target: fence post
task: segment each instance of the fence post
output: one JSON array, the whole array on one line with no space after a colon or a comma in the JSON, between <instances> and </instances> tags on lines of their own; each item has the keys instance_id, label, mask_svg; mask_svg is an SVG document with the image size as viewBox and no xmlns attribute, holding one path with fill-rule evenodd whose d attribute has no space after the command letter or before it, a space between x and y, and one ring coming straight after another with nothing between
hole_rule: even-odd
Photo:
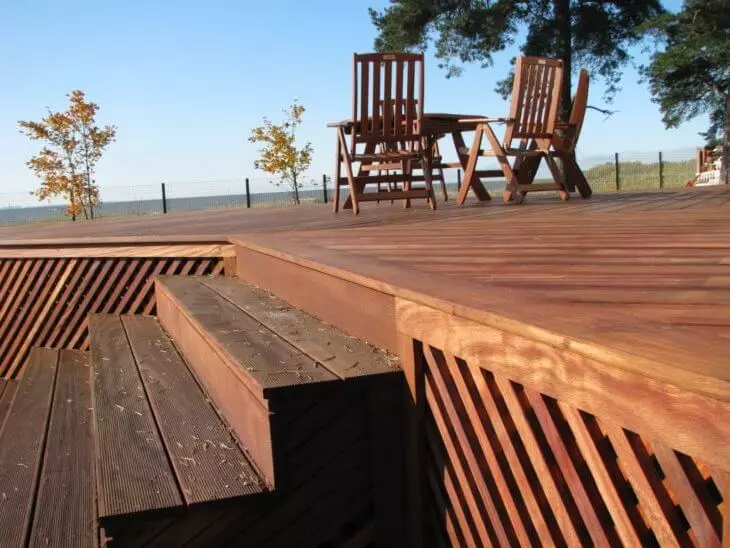
<instances>
[{"instance_id":1,"label":"fence post","mask_svg":"<svg viewBox=\"0 0 730 548\"><path fill-rule=\"evenodd\" d=\"M327 184L327 175L323 174L322 177L323 191L323 195L324 203L328 203Z\"/></svg>"},{"instance_id":2,"label":"fence post","mask_svg":"<svg viewBox=\"0 0 730 548\"><path fill-rule=\"evenodd\" d=\"M616 191L620 190L620 179L619 158L619 153L615 152L615 179Z\"/></svg>"},{"instance_id":3,"label":"fence post","mask_svg":"<svg viewBox=\"0 0 730 548\"><path fill-rule=\"evenodd\" d=\"M162 182L161 185L162 202L163 214L166 214L167 212L166 190L166 187L164 182Z\"/></svg>"},{"instance_id":4,"label":"fence post","mask_svg":"<svg viewBox=\"0 0 730 548\"><path fill-rule=\"evenodd\" d=\"M659 189L663 188L663 181L664 177L663 170L663 156L661 151L660 150L658 154L659 158Z\"/></svg>"},{"instance_id":5,"label":"fence post","mask_svg":"<svg viewBox=\"0 0 730 548\"><path fill-rule=\"evenodd\" d=\"M246 207L249 208L251 207L250 195L249 178L245 179L246 200Z\"/></svg>"},{"instance_id":6,"label":"fence post","mask_svg":"<svg viewBox=\"0 0 730 548\"><path fill-rule=\"evenodd\" d=\"M457 192L459 192L461 188L461 183L462 171L460 167L458 170L457 168Z\"/></svg>"}]
</instances>

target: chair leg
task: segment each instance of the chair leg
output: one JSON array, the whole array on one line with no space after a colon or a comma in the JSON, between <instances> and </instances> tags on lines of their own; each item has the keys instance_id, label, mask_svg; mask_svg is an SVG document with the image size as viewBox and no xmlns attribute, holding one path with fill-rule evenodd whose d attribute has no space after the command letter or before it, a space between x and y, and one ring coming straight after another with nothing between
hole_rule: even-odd
<instances>
[{"instance_id":1,"label":"chair leg","mask_svg":"<svg viewBox=\"0 0 730 548\"><path fill-rule=\"evenodd\" d=\"M457 203L462 206L468 194L468 190L472 183L475 174L479 152L483 138L484 130L482 126L478 126L476 129L472 146L470 150L462 184L462 189L464 189L457 198Z\"/></svg>"},{"instance_id":2,"label":"chair leg","mask_svg":"<svg viewBox=\"0 0 730 548\"><path fill-rule=\"evenodd\" d=\"M566 168L572 175L573 180L580 196L584 199L590 198L592 194L592 190L584 174L578 165L574 154L568 154L564 160L564 164Z\"/></svg>"},{"instance_id":3,"label":"chair leg","mask_svg":"<svg viewBox=\"0 0 730 548\"><path fill-rule=\"evenodd\" d=\"M340 177L342 157L342 149L339 137L338 136L336 146L336 154L335 171L333 179L334 189L334 211L336 214L339 210L340 194Z\"/></svg>"},{"instance_id":4,"label":"chair leg","mask_svg":"<svg viewBox=\"0 0 730 548\"><path fill-rule=\"evenodd\" d=\"M429 158L425 156L422 160L425 185L427 193L427 201L429 204L431 210L436 210L437 206L433 187L432 166Z\"/></svg>"},{"instance_id":5,"label":"chair leg","mask_svg":"<svg viewBox=\"0 0 730 548\"><path fill-rule=\"evenodd\" d=\"M513 201L520 204L524 199L524 195L519 190L519 181L508 160L505 151L499 142L496 136L491 128L488 124L484 124L483 127L491 147L507 181L507 184L503 193L503 198L505 202ZM478 155L478 148L476 152Z\"/></svg>"},{"instance_id":6,"label":"chair leg","mask_svg":"<svg viewBox=\"0 0 730 548\"><path fill-rule=\"evenodd\" d=\"M359 214L358 191L355 181L352 165L352 160L348 151L347 151L344 132L341 130L339 134L340 145L342 148L342 159L345 165L345 170L348 182L349 190L349 195L354 213L355 215Z\"/></svg>"},{"instance_id":7,"label":"chair leg","mask_svg":"<svg viewBox=\"0 0 730 548\"><path fill-rule=\"evenodd\" d=\"M557 165L554 158L548 153L545 156L546 161L556 184L560 187L559 193L562 200L568 202L570 195L565 186L564 182L564 178L562 173Z\"/></svg>"},{"instance_id":8,"label":"chair leg","mask_svg":"<svg viewBox=\"0 0 730 548\"><path fill-rule=\"evenodd\" d=\"M404 178L403 187L405 191L410 191L412 186L412 179L413 163L411 160L407 160L404 162L405 168L404 173L405 177ZM404 208L411 208L411 203L410 198L406 198L404 201Z\"/></svg>"}]
</instances>

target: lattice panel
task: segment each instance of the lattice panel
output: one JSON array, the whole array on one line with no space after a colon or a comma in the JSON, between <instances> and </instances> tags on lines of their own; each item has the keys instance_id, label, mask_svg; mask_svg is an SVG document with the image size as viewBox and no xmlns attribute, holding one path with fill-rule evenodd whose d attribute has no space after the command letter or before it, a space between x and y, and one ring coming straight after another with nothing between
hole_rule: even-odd
<instances>
[{"instance_id":1,"label":"lattice panel","mask_svg":"<svg viewBox=\"0 0 730 548\"><path fill-rule=\"evenodd\" d=\"M31 348L37 346L86 350L88 346L88 313L137 314L153 314L155 310L153 277L158 274L198 275L219 274L223 269L223 259L215 258L18 258L14 259L0 259L0 377L14 377L24 363Z\"/></svg>"},{"instance_id":2,"label":"lattice panel","mask_svg":"<svg viewBox=\"0 0 730 548\"><path fill-rule=\"evenodd\" d=\"M468 546L610 545L615 546L720 546L722 534L721 493L708 465L552 398L425 345L423 350L426 405L426 501L424 518L427 535L441 545Z\"/></svg>"}]
</instances>

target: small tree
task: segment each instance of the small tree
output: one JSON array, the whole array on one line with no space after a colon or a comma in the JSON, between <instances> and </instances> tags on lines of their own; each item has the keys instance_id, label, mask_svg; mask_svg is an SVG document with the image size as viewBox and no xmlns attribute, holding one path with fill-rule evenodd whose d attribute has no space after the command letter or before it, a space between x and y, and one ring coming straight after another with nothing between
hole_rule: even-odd
<instances>
[{"instance_id":1,"label":"small tree","mask_svg":"<svg viewBox=\"0 0 730 548\"><path fill-rule=\"evenodd\" d=\"M701 135L711 144L722 142L722 167L721 180L726 184L730 183L730 6L727 0L686 0L681 11L675 14L665 14L648 23L646 28L657 36L665 47L653 54L649 65L642 68L642 73L647 77L654 101L659 104L666 127L676 127L683 122L704 113L708 114L710 123L708 130Z\"/></svg>"},{"instance_id":2,"label":"small tree","mask_svg":"<svg viewBox=\"0 0 730 548\"><path fill-rule=\"evenodd\" d=\"M253 129L249 141L253 143L260 143L264 146L259 149L260 157L254 163L255 168L277 176L280 180L279 184L285 184L291 190L296 205L300 204L299 190L303 187L302 174L310 167L313 150L312 143L308 142L301 148L296 147L296 132L302 121L302 116L305 111L304 107L295 101L290 107L284 110L285 118L281 125L276 125L266 118L262 121L264 125Z\"/></svg>"},{"instance_id":3,"label":"small tree","mask_svg":"<svg viewBox=\"0 0 730 548\"><path fill-rule=\"evenodd\" d=\"M27 164L41 181L41 187L33 193L41 200L59 196L64 198L68 204L67 213L75 219L76 215L83 213L86 218L94 218L95 210L99 203L99 190L94 177L95 168L105 149L114 139L117 130L114 126L96 127L95 116L99 107L94 103L86 103L84 91L75 90L68 96L70 104L65 112L49 112L41 121L18 121L22 133L32 140L43 141L44 145L39 154L31 158Z\"/></svg>"}]
</instances>

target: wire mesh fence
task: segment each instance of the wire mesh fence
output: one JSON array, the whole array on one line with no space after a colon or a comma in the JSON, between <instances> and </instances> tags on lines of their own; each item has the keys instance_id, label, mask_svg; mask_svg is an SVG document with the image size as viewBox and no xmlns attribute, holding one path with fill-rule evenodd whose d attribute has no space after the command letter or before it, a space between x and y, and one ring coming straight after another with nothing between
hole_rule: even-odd
<instances>
[{"instance_id":1,"label":"wire mesh fence","mask_svg":"<svg viewBox=\"0 0 730 548\"><path fill-rule=\"evenodd\" d=\"M102 218L147 215L162 215L167 213L216 209L249 208L277 208L297 205L294 193L268 179L237 179L187 182L169 182L147 185L132 185L124 187L105 187L100 190L103 201L95 211L95 217ZM633 152L578 157L578 161L594 192L632 191L666 189L684 186L696 177L696 150L688 148L670 151L637 153ZM69 220L63 200L39 203L36 197L30 193L0 194L0 224L54 222ZM325 175L312 175L303 178L304 183L299 192L299 206L330 202L334 195L331 179ZM449 193L453 197L463 176L459 170L448 170L444 174ZM504 180L490 178L485 185L491 193L499 194L504 186ZM537 173L537 180L550 180L550 175L544 163ZM437 199L441 199L441 193L437 190Z\"/></svg>"}]
</instances>

